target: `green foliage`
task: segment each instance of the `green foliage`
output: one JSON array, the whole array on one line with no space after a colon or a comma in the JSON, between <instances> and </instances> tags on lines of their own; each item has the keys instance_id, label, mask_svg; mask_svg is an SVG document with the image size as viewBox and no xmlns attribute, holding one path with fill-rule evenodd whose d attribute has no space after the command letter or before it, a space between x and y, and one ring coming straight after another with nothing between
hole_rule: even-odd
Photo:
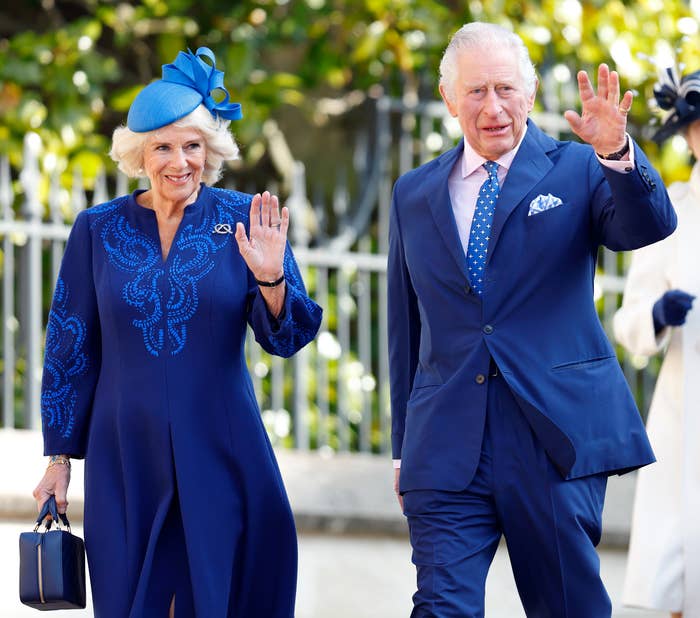
<instances>
[{"instance_id":1,"label":"green foliage","mask_svg":"<svg viewBox=\"0 0 700 618\"><path fill-rule=\"evenodd\" d=\"M43 143L43 171L59 170L65 190L79 171L88 189L101 168L114 169L107 155L112 130L124 121L132 100L143 86L161 75L161 65L172 61L179 50L208 46L214 50L232 100L243 104L244 118L233 127L244 157L241 166L247 173L261 166L267 149L263 123L273 118L291 145L294 157L305 161L309 177L336 180L336 171L351 155L349 136L364 119L360 114L344 115L342 122L329 123L328 99L353 106L370 92L437 98L437 66L450 35L464 23L476 20L496 22L513 29L524 38L542 79L536 107L557 113L577 105L576 70L583 69L592 74L600 62L607 62L620 73L623 87L636 91L629 127L668 182L686 178L689 171L687 149L681 140L671 140L660 149L650 142L652 112L649 104L658 68L649 58L676 60L686 72L700 69L700 41L697 21L687 0L246 0L27 0L0 5L0 154L7 154L16 172L22 165L22 140L28 131L38 132ZM320 374L308 375L311 446L338 447L340 399L348 416L348 442L355 449L365 394L350 387L363 377L375 379L371 367L361 367L352 351L345 352L354 373L345 375L338 360L310 345L309 353L326 368L326 411L320 416L312 401ZM377 451L386 440L379 420L387 407L378 390L371 395L370 443ZM632 386L638 401L648 400L649 376L656 376L659 360L653 358L647 371L635 366L627 370L636 376ZM267 424L277 425L280 444L292 444L287 411L273 410L264 416ZM328 331L335 332L340 301L333 288L325 305ZM284 386L285 405L291 405L294 386L287 375ZM40 185L41 203L46 203L50 187L46 174ZM25 359L17 358L18 390L23 378ZM268 382L261 393L265 405L271 405ZM376 360L379 343L374 336L372 356ZM597 301L602 314L608 298ZM69 199L69 191L62 192L61 205ZM314 274L306 280L312 291ZM22 189L15 180L17 196Z\"/></svg>"},{"instance_id":2,"label":"green foliage","mask_svg":"<svg viewBox=\"0 0 700 618\"><path fill-rule=\"evenodd\" d=\"M254 165L262 152L262 122L274 116L282 127L290 106L314 125L319 99L382 87L399 96L407 89L436 97L436 68L449 35L464 22L475 20L494 21L515 29L525 40L540 71L560 65L559 79L573 83L577 68L589 70L606 60L621 73L624 85L638 91L631 117L641 137L651 117L648 105L657 68L639 56L671 55L678 48L678 58L691 71L700 63L697 23L687 2L575 0L465 2L426 0L269 0L226 2L219 0L147 0L124 2L90 0L35 0L0 8L0 152L9 153L14 167L20 167L22 135L36 130L63 170L88 151L111 167L106 154L112 129L124 121L128 107L139 88L160 75L160 66L172 60L178 50L206 45L215 50L233 100L243 103L245 118L234 130L245 147L246 165ZM671 180L688 174L682 148L667 156L668 145L656 161Z\"/></svg>"}]
</instances>

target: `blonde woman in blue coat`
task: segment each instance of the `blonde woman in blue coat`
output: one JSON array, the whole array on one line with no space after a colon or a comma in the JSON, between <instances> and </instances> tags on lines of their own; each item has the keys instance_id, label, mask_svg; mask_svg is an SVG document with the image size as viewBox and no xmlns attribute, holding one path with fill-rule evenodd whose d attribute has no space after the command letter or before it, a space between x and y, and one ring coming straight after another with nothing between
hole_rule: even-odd
<instances>
[{"instance_id":1,"label":"blonde woman in blue coat","mask_svg":"<svg viewBox=\"0 0 700 618\"><path fill-rule=\"evenodd\" d=\"M274 455L262 423L245 360L244 347L248 324L262 348L275 355L290 356L316 336L322 310L308 297L286 238L290 214L267 192L255 196L210 187L218 178L223 162L238 153L227 126L241 115L239 105L230 103L211 51L201 47L195 54L181 52L173 63L163 67L163 78L143 88L131 106L126 126L115 130L111 155L127 175L148 178L151 186L79 213L68 240L48 322L42 397L44 442L50 465L34 493L39 506L54 493L60 511L66 510L71 458L85 458L85 537L96 618L204 617L209 618L291 618L294 613L297 555L294 521ZM226 93L218 103L210 96L217 89Z\"/></svg>"}]
</instances>

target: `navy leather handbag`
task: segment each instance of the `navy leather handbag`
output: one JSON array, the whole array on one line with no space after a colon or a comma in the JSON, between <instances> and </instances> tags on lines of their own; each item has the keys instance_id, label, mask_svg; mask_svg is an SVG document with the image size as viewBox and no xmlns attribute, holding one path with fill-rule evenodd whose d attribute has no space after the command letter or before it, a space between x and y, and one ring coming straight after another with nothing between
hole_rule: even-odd
<instances>
[{"instance_id":1,"label":"navy leather handbag","mask_svg":"<svg viewBox=\"0 0 700 618\"><path fill-rule=\"evenodd\" d=\"M19 541L20 559L20 599L23 604L40 610L81 609L86 607L85 570L85 554L83 540L71 533L69 522L65 514L58 514L55 497L51 496L44 505L37 519L34 531L21 533ZM57 529L51 530L53 522L57 524ZM43 522L45 527L44 531L39 530ZM61 529L62 522L66 529Z\"/></svg>"}]
</instances>

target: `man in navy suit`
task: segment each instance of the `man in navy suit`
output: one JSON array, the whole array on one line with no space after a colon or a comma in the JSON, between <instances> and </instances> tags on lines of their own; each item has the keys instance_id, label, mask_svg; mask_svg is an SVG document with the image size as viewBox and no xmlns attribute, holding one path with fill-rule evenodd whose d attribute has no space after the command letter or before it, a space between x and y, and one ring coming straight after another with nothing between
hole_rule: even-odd
<instances>
[{"instance_id":1,"label":"man in navy suit","mask_svg":"<svg viewBox=\"0 0 700 618\"><path fill-rule=\"evenodd\" d=\"M528 618L602 618L611 616L611 603L600 577L597 552L607 475L634 469L655 461L641 419L614 352L600 324L592 296L598 246L628 251L660 240L673 232L677 220L660 177L625 130L633 95L628 91L620 98L619 76L601 64L595 90L584 71L577 76L583 110L564 113L571 127L584 144L558 141L542 133L529 118L538 82L522 39L495 25L472 22L453 36L441 64L440 91L451 115L458 119L465 138L457 147L401 177L395 184L391 214L388 272L392 435L397 494L408 521L418 584L412 617L483 617L485 578L502 534L505 538L520 596Z\"/></svg>"}]
</instances>

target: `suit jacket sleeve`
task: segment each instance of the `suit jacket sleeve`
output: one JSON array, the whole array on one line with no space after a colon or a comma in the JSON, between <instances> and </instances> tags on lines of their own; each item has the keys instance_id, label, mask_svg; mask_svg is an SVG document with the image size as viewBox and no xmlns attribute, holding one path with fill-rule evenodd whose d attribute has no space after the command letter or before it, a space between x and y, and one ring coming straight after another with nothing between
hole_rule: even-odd
<instances>
[{"instance_id":1,"label":"suit jacket sleeve","mask_svg":"<svg viewBox=\"0 0 700 618\"><path fill-rule=\"evenodd\" d=\"M418 356L421 328L421 324L416 295L411 282L405 260L398 209L400 188L403 183L399 180L395 186L390 213L389 232L389 245L387 275L388 301L388 327L392 433L392 453L394 459L400 459L404 434L407 404L418 364Z\"/></svg>"},{"instance_id":2,"label":"suit jacket sleeve","mask_svg":"<svg viewBox=\"0 0 700 618\"><path fill-rule=\"evenodd\" d=\"M631 173L621 173L595 162L602 170L607 183L602 183L596 188L594 197L593 226L597 231L599 243L614 251L633 250L656 242L668 236L675 230L677 223L676 215L661 177L652 166L641 149L633 142L635 166Z\"/></svg>"}]
</instances>

